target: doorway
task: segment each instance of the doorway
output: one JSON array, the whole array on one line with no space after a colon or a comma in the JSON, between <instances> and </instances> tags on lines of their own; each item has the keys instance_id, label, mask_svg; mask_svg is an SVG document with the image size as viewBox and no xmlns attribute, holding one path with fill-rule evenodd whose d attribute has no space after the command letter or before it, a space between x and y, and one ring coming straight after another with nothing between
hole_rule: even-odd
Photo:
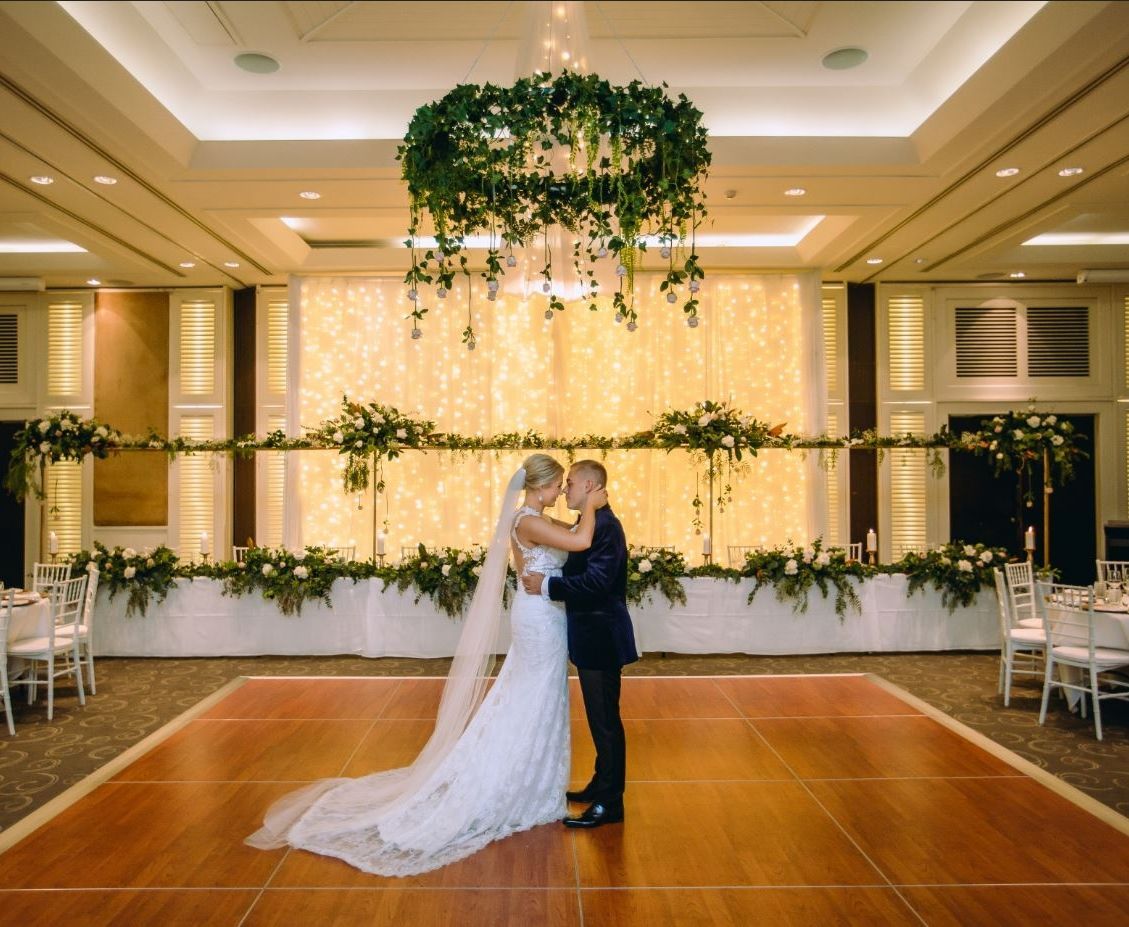
<instances>
[{"instance_id":1,"label":"doorway","mask_svg":"<svg viewBox=\"0 0 1129 927\"><path fill-rule=\"evenodd\" d=\"M12 450L15 445L15 434L24 427L24 421L16 422L0 422L0 578L8 588L22 586L26 574L24 556L25 502L17 498L2 486L8 474Z\"/></svg>"}]
</instances>

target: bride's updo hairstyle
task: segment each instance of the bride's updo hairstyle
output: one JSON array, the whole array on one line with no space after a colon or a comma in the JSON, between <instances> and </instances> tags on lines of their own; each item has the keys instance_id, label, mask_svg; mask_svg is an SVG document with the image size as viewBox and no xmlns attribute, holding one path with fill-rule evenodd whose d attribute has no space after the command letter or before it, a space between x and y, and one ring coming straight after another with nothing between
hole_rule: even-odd
<instances>
[{"instance_id":1,"label":"bride's updo hairstyle","mask_svg":"<svg viewBox=\"0 0 1129 927\"><path fill-rule=\"evenodd\" d=\"M524 489L533 490L546 486L564 475L564 467L556 460L547 454L535 453L526 458L522 465L526 475Z\"/></svg>"}]
</instances>

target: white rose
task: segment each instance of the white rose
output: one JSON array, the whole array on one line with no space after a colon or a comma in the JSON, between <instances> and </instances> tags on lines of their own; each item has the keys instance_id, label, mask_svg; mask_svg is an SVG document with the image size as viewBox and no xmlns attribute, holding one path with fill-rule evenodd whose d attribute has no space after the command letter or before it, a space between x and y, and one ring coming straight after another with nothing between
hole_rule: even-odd
<instances>
[{"instance_id":1,"label":"white rose","mask_svg":"<svg viewBox=\"0 0 1129 927\"><path fill-rule=\"evenodd\" d=\"M1016 440L1022 440L1024 437L1024 432L1020 429L1016 429L1012 432Z\"/></svg>"},{"instance_id":2,"label":"white rose","mask_svg":"<svg viewBox=\"0 0 1129 927\"><path fill-rule=\"evenodd\" d=\"M785 575L796 575L798 571L798 565L795 559L789 559L785 565L784 571Z\"/></svg>"},{"instance_id":3,"label":"white rose","mask_svg":"<svg viewBox=\"0 0 1129 927\"><path fill-rule=\"evenodd\" d=\"M941 557L939 562L945 566L950 566L952 562L949 557Z\"/></svg>"},{"instance_id":4,"label":"white rose","mask_svg":"<svg viewBox=\"0 0 1129 927\"><path fill-rule=\"evenodd\" d=\"M51 427L50 422L46 420L43 420L39 422L38 428L41 434L46 434Z\"/></svg>"},{"instance_id":5,"label":"white rose","mask_svg":"<svg viewBox=\"0 0 1129 927\"><path fill-rule=\"evenodd\" d=\"M339 444L343 443L344 438L343 431L338 430L334 432L333 437L334 442Z\"/></svg>"},{"instance_id":6,"label":"white rose","mask_svg":"<svg viewBox=\"0 0 1129 927\"><path fill-rule=\"evenodd\" d=\"M653 567L649 559L643 558L638 565L638 571L641 573L648 573L652 571Z\"/></svg>"},{"instance_id":7,"label":"white rose","mask_svg":"<svg viewBox=\"0 0 1129 927\"><path fill-rule=\"evenodd\" d=\"M476 565L472 570L473 575L478 576L481 574L482 569L481 565Z\"/></svg>"},{"instance_id":8,"label":"white rose","mask_svg":"<svg viewBox=\"0 0 1129 927\"><path fill-rule=\"evenodd\" d=\"M1033 428L1038 428L1041 424L1041 419L1037 416L1032 415L1028 417L1026 421L1029 426Z\"/></svg>"},{"instance_id":9,"label":"white rose","mask_svg":"<svg viewBox=\"0 0 1129 927\"><path fill-rule=\"evenodd\" d=\"M93 435L90 440L93 445L102 441L101 437L97 435Z\"/></svg>"},{"instance_id":10,"label":"white rose","mask_svg":"<svg viewBox=\"0 0 1129 927\"><path fill-rule=\"evenodd\" d=\"M355 427L359 429L364 427L364 419L359 416L354 419L353 423Z\"/></svg>"},{"instance_id":11,"label":"white rose","mask_svg":"<svg viewBox=\"0 0 1129 927\"><path fill-rule=\"evenodd\" d=\"M39 449L41 454L48 454L51 450L51 446L50 442L44 441L39 445Z\"/></svg>"},{"instance_id":12,"label":"white rose","mask_svg":"<svg viewBox=\"0 0 1129 927\"><path fill-rule=\"evenodd\" d=\"M247 565L248 564L244 561L240 561L236 563L237 568L242 569L246 569Z\"/></svg>"},{"instance_id":13,"label":"white rose","mask_svg":"<svg viewBox=\"0 0 1129 927\"><path fill-rule=\"evenodd\" d=\"M155 565L155 560L152 558L148 558L146 561L146 568L153 568Z\"/></svg>"},{"instance_id":14,"label":"white rose","mask_svg":"<svg viewBox=\"0 0 1129 927\"><path fill-rule=\"evenodd\" d=\"M274 568L271 563L266 563L261 567L261 572L264 577L269 577L274 572Z\"/></svg>"},{"instance_id":15,"label":"white rose","mask_svg":"<svg viewBox=\"0 0 1129 927\"><path fill-rule=\"evenodd\" d=\"M976 553L976 548L972 545L964 545L963 551L966 556L974 556Z\"/></svg>"},{"instance_id":16,"label":"white rose","mask_svg":"<svg viewBox=\"0 0 1129 927\"><path fill-rule=\"evenodd\" d=\"M1064 438L1060 435L1055 435L1051 438L1053 446L1061 446L1064 442Z\"/></svg>"},{"instance_id":17,"label":"white rose","mask_svg":"<svg viewBox=\"0 0 1129 927\"><path fill-rule=\"evenodd\" d=\"M449 576L451 569L451 564L444 564L441 569L442 576Z\"/></svg>"},{"instance_id":18,"label":"white rose","mask_svg":"<svg viewBox=\"0 0 1129 927\"><path fill-rule=\"evenodd\" d=\"M127 548L123 552L123 557L127 558L132 558L137 556L136 551L132 548Z\"/></svg>"},{"instance_id":19,"label":"white rose","mask_svg":"<svg viewBox=\"0 0 1129 927\"><path fill-rule=\"evenodd\" d=\"M1004 458L1004 454L1002 452L998 452L996 455L996 459L1002 459Z\"/></svg>"},{"instance_id":20,"label":"white rose","mask_svg":"<svg viewBox=\"0 0 1129 927\"><path fill-rule=\"evenodd\" d=\"M724 447L730 448L734 447L735 441L734 437L730 435L727 435L722 438L721 443Z\"/></svg>"},{"instance_id":21,"label":"white rose","mask_svg":"<svg viewBox=\"0 0 1129 927\"><path fill-rule=\"evenodd\" d=\"M103 438L108 437L108 429L104 426L99 426L95 431L95 433L98 437Z\"/></svg>"},{"instance_id":22,"label":"white rose","mask_svg":"<svg viewBox=\"0 0 1129 927\"><path fill-rule=\"evenodd\" d=\"M711 414L707 413L699 417L698 422L698 426L704 427L712 421L713 417Z\"/></svg>"},{"instance_id":23,"label":"white rose","mask_svg":"<svg viewBox=\"0 0 1129 927\"><path fill-rule=\"evenodd\" d=\"M428 561L424 560L421 559L419 563L419 568L422 569L426 569L428 566Z\"/></svg>"},{"instance_id":24,"label":"white rose","mask_svg":"<svg viewBox=\"0 0 1129 927\"><path fill-rule=\"evenodd\" d=\"M399 428L396 432L396 437L402 440L407 439L408 435L407 431L403 428Z\"/></svg>"},{"instance_id":25,"label":"white rose","mask_svg":"<svg viewBox=\"0 0 1129 927\"><path fill-rule=\"evenodd\" d=\"M994 429L994 433L998 433L1002 432L1002 426L1000 425L996 425Z\"/></svg>"},{"instance_id":26,"label":"white rose","mask_svg":"<svg viewBox=\"0 0 1129 927\"><path fill-rule=\"evenodd\" d=\"M673 425L672 431L678 434L683 435L687 434L687 429L685 425L679 424Z\"/></svg>"},{"instance_id":27,"label":"white rose","mask_svg":"<svg viewBox=\"0 0 1129 927\"><path fill-rule=\"evenodd\" d=\"M1054 426L1057 422L1057 417L1054 415L1048 415L1044 420L1044 424Z\"/></svg>"},{"instance_id":28,"label":"white rose","mask_svg":"<svg viewBox=\"0 0 1129 927\"><path fill-rule=\"evenodd\" d=\"M356 440L355 443L355 447L357 448L361 448L365 445L364 444L362 440Z\"/></svg>"},{"instance_id":29,"label":"white rose","mask_svg":"<svg viewBox=\"0 0 1129 927\"><path fill-rule=\"evenodd\" d=\"M295 577L301 580L308 578L309 572L307 568L303 565L299 565L295 567L294 572Z\"/></svg>"},{"instance_id":30,"label":"white rose","mask_svg":"<svg viewBox=\"0 0 1129 927\"><path fill-rule=\"evenodd\" d=\"M467 559L466 553L460 551L456 559L457 564L461 565L465 563Z\"/></svg>"},{"instance_id":31,"label":"white rose","mask_svg":"<svg viewBox=\"0 0 1129 927\"><path fill-rule=\"evenodd\" d=\"M64 431L69 431L74 430L75 426L73 422L69 419L63 419L60 424L60 428Z\"/></svg>"},{"instance_id":32,"label":"white rose","mask_svg":"<svg viewBox=\"0 0 1129 927\"><path fill-rule=\"evenodd\" d=\"M998 441L992 441L989 446L989 449L993 451L997 449L998 445Z\"/></svg>"},{"instance_id":33,"label":"white rose","mask_svg":"<svg viewBox=\"0 0 1129 927\"><path fill-rule=\"evenodd\" d=\"M973 568L972 564L968 560L962 559L957 562L958 569L963 572L972 572Z\"/></svg>"},{"instance_id":34,"label":"white rose","mask_svg":"<svg viewBox=\"0 0 1129 927\"><path fill-rule=\"evenodd\" d=\"M372 413L372 420L376 425L383 424L386 420L382 414L378 413Z\"/></svg>"},{"instance_id":35,"label":"white rose","mask_svg":"<svg viewBox=\"0 0 1129 927\"><path fill-rule=\"evenodd\" d=\"M831 555L826 552L822 552L816 559L816 564L820 566L826 566L830 564L831 560Z\"/></svg>"},{"instance_id":36,"label":"white rose","mask_svg":"<svg viewBox=\"0 0 1129 927\"><path fill-rule=\"evenodd\" d=\"M814 549L809 547L804 549L802 553L802 559L804 563L811 563L815 555Z\"/></svg>"},{"instance_id":37,"label":"white rose","mask_svg":"<svg viewBox=\"0 0 1129 927\"><path fill-rule=\"evenodd\" d=\"M980 554L979 558L985 565L991 562L993 558L993 553L989 550L985 550Z\"/></svg>"},{"instance_id":38,"label":"white rose","mask_svg":"<svg viewBox=\"0 0 1129 927\"><path fill-rule=\"evenodd\" d=\"M131 579L135 577L136 571L135 567L131 566L128 566L124 568L123 574L126 579Z\"/></svg>"}]
</instances>

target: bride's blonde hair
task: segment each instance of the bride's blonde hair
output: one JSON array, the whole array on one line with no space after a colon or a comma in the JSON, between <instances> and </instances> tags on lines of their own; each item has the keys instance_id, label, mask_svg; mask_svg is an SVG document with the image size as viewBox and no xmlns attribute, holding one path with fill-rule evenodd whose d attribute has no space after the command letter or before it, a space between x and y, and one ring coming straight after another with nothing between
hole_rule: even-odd
<instances>
[{"instance_id":1,"label":"bride's blonde hair","mask_svg":"<svg viewBox=\"0 0 1129 927\"><path fill-rule=\"evenodd\" d=\"M564 475L564 466L549 455L541 453L535 453L526 458L522 465L526 474L524 486L525 490L536 489L545 486Z\"/></svg>"}]
</instances>

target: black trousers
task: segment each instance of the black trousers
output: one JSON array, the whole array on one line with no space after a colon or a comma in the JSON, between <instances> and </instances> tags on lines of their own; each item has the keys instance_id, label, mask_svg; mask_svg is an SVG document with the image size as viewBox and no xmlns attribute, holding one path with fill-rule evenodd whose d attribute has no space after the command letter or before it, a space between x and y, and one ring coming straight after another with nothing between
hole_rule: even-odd
<instances>
[{"instance_id":1,"label":"black trousers","mask_svg":"<svg viewBox=\"0 0 1129 927\"><path fill-rule=\"evenodd\" d=\"M622 804L626 772L626 746L624 730L620 714L621 668L609 669L578 669L578 675L590 731L596 752L595 770L590 786L597 802L614 806Z\"/></svg>"}]
</instances>

